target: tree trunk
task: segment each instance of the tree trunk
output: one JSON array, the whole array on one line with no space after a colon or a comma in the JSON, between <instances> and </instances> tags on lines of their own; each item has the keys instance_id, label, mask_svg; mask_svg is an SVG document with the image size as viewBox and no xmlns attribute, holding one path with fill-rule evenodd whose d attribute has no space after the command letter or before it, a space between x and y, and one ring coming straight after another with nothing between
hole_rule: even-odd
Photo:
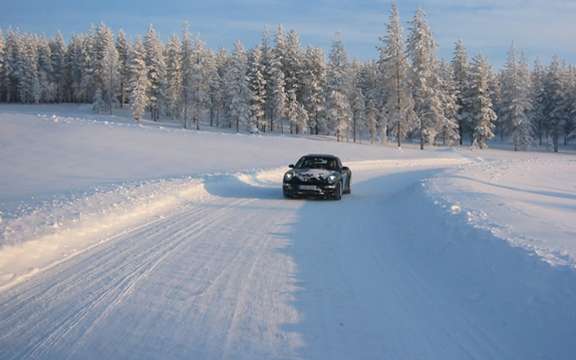
<instances>
[{"instance_id":1,"label":"tree trunk","mask_svg":"<svg viewBox=\"0 0 576 360\"><path fill-rule=\"evenodd\" d=\"M558 134L554 134L552 135L553 141L554 152L557 153L559 152L559 138Z\"/></svg>"}]
</instances>

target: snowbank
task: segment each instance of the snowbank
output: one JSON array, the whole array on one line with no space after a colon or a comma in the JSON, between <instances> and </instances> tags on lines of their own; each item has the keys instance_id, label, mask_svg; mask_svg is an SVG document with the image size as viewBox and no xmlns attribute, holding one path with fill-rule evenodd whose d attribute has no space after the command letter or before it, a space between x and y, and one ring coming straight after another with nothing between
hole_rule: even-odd
<instances>
[{"instance_id":1,"label":"snowbank","mask_svg":"<svg viewBox=\"0 0 576 360\"><path fill-rule=\"evenodd\" d=\"M123 185L112 190L100 191L85 197L80 197L66 201L56 201L35 209L31 212L20 217L5 220L0 225L0 289L11 286L42 270L53 266L93 247L111 240L118 236L164 216L171 210L191 200L200 201L208 196L200 180L188 178L173 180L164 180L131 185Z\"/></svg>"},{"instance_id":2,"label":"snowbank","mask_svg":"<svg viewBox=\"0 0 576 360\"><path fill-rule=\"evenodd\" d=\"M430 192L439 204L453 213L463 213L472 226L490 231L493 235L506 240L514 246L526 248L552 265L576 266L576 157L569 155L537 153L516 153L504 151L491 150L483 152L461 151L462 155L472 160L470 164L460 166L430 180L427 185Z\"/></svg>"}]
</instances>

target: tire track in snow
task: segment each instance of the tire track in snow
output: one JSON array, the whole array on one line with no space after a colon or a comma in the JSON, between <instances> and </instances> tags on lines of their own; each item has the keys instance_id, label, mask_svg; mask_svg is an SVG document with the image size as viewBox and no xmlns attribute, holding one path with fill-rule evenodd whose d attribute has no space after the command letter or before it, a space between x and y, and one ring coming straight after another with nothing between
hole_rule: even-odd
<instances>
[{"instance_id":1,"label":"tire track in snow","mask_svg":"<svg viewBox=\"0 0 576 360\"><path fill-rule=\"evenodd\" d=\"M104 303L109 303L103 310L99 311L100 315L91 324L96 325L108 311L119 303L136 284L140 280L168 256L178 249L179 245L188 240L192 241L199 236L216 221L227 212L232 211L233 207L229 206L218 210L210 208L190 209L154 223L149 228L145 226L133 234L127 234L115 241L120 245L128 238L137 239L141 243L138 248L126 247L122 252L118 253L116 247L104 248L103 254L97 254L98 258L89 257L89 261L95 261L96 265L91 265L93 271L86 273L82 272L77 275L67 279L64 284L55 283L49 291L43 291L41 285L31 289L32 293L17 304L9 304L21 310L8 317L3 316L0 326L5 329L14 329L0 338L0 343L4 339L14 336L16 331L24 329L29 333L46 326L50 328L46 337L34 340L35 344L28 343L28 349L23 353L18 354L11 358L39 357L42 353L40 349L53 347L56 343L77 327L80 322L88 316L93 317L92 312ZM38 292L42 290L42 298L49 300L67 295L67 290L77 287L86 277L94 279L106 278L106 272L113 271L112 275L119 278L118 282L104 284L106 288L97 290L103 290L63 319L48 318L43 321L37 321L33 318L26 322L21 322L28 312L27 303L38 302ZM151 248L146 247L156 239L160 239L168 235L164 241ZM118 261L130 258L129 262L116 266ZM238 200L229 205L240 204L251 200ZM6 324L11 320L19 324L13 327ZM43 313L37 313L38 317L42 317ZM139 249L141 253L134 252ZM3 303L0 308L5 308Z\"/></svg>"}]
</instances>

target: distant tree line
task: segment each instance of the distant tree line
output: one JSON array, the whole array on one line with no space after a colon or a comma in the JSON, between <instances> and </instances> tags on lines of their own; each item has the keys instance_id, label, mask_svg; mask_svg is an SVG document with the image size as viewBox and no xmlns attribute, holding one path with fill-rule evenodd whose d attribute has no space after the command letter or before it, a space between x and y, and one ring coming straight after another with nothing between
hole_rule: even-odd
<instances>
[{"instance_id":1,"label":"distant tree line","mask_svg":"<svg viewBox=\"0 0 576 360\"><path fill-rule=\"evenodd\" d=\"M385 32L380 39L378 60L361 62L349 59L338 34L327 57L321 48L302 46L297 32L278 27L273 34L265 30L260 43L248 51L238 40L230 53L224 49L214 52L185 28L180 36L174 35L164 44L151 25L143 38L137 37L131 42L122 30L116 35L103 23L86 33L73 35L67 43L60 33L52 38L10 30L0 33L0 101L11 103L92 103L96 112L111 113L113 109L129 106L133 118L139 122L146 114L154 121L165 118L181 121L184 127L199 129L202 121L214 127L224 127L255 132L280 132L334 135L340 141L358 141L366 137L371 143L395 141L399 147L406 140L418 141L422 147L437 144L452 145L468 143L483 149L494 135L511 141L515 150L525 149L531 144L552 144L555 152L561 143L568 144L576 129L576 68L555 57L547 67L536 62L531 69L522 55L512 46L505 67L496 73L481 54L469 60L463 41L457 41L451 62L441 60L436 56L437 45L423 11L418 10L409 23L408 36L404 36L397 6L393 4Z\"/></svg>"}]
</instances>

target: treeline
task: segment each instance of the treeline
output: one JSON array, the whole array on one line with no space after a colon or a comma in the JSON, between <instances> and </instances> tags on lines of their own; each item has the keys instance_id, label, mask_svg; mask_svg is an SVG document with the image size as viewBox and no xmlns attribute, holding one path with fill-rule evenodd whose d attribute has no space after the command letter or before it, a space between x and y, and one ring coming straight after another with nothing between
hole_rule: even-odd
<instances>
[{"instance_id":1,"label":"treeline","mask_svg":"<svg viewBox=\"0 0 576 360\"><path fill-rule=\"evenodd\" d=\"M247 51L239 40L230 53L224 49L214 52L186 29L163 44L152 25L143 38L137 37L131 42L122 30L116 35L103 23L86 33L73 35L67 43L60 33L52 38L10 30L0 34L0 101L14 103L92 103L96 112L111 113L113 108L129 106L134 119L138 121L147 113L154 122L163 117L181 121L184 127L199 129L201 120L214 127L226 127L253 132L282 132L334 135L340 141L356 141L367 137L371 143L393 140L400 146L406 139L419 141L423 149L426 144L452 145L468 143L483 149L494 135L512 142L515 150L525 149L531 144L552 144L556 152L561 142L568 144L576 129L576 69L557 58L546 66L536 63L531 69L522 55L512 47L505 67L497 73L481 54L469 61L463 42L456 43L452 61L440 60L436 54L437 46L423 11L418 10L409 23L408 36L404 36L397 6L393 4L385 33L379 40L379 60L362 62L349 59L342 42L337 35L327 57L321 48L301 46L297 31L284 31L280 25L273 34L265 31L259 45Z\"/></svg>"}]
</instances>

